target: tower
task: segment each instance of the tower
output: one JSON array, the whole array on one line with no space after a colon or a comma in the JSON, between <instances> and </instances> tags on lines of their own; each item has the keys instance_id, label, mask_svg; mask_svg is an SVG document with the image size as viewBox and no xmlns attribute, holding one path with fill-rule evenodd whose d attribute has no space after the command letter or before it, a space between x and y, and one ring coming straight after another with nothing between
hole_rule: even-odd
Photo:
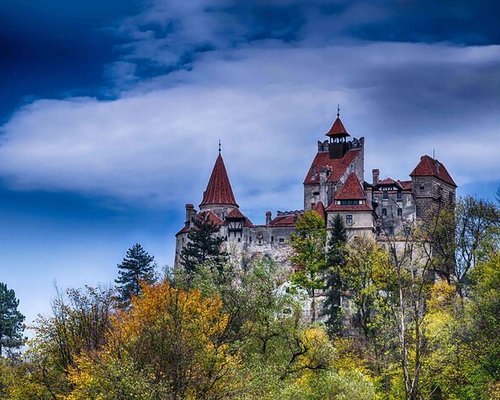
<instances>
[{"instance_id":1,"label":"tower","mask_svg":"<svg viewBox=\"0 0 500 400\"><path fill-rule=\"evenodd\" d=\"M360 182L364 182L364 138L357 139L353 138L349 140L351 136L347 131L343 123L340 118L340 114L338 109L336 118L329 131L325 135L329 138L322 142L318 140L318 150L306 175L304 182L304 210L307 211L315 208L320 201L326 209L332 202L336 192L340 189L350 173L354 172Z\"/></svg>"},{"instance_id":2,"label":"tower","mask_svg":"<svg viewBox=\"0 0 500 400\"><path fill-rule=\"evenodd\" d=\"M205 191L204 191L202 201L199 206L201 211L209 210L222 219L232 211L238 208L229 179L221 153L219 148L219 153L214 165L210 178Z\"/></svg>"},{"instance_id":3,"label":"tower","mask_svg":"<svg viewBox=\"0 0 500 400\"><path fill-rule=\"evenodd\" d=\"M416 216L424 219L429 212L433 212L445 205L453 205L455 202L455 194L457 186L445 167L440 161L427 155L421 157L420 161L410 174L413 194L416 207Z\"/></svg>"}]
</instances>

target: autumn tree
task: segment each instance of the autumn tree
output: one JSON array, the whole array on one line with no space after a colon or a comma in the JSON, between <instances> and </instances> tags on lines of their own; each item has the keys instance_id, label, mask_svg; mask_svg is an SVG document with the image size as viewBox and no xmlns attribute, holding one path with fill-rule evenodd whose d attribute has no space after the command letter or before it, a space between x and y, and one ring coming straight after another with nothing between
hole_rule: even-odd
<instances>
[{"instance_id":1,"label":"autumn tree","mask_svg":"<svg viewBox=\"0 0 500 400\"><path fill-rule=\"evenodd\" d=\"M25 317L20 312L18 309L19 301L16 297L13 289L8 289L6 284L0 282L0 357L4 356L4 351L8 355L21 346L23 342L23 335L24 327L23 322Z\"/></svg>"},{"instance_id":2,"label":"autumn tree","mask_svg":"<svg viewBox=\"0 0 500 400\"><path fill-rule=\"evenodd\" d=\"M338 213L334 218L331 233L328 242L326 256L326 274L325 299L323 306L322 314L327 317L326 323L330 336L341 334L342 323L341 302L341 296L343 287L341 277L341 272L346 263L347 255L346 245L347 243L347 237L346 228L341 217Z\"/></svg>"},{"instance_id":3,"label":"autumn tree","mask_svg":"<svg viewBox=\"0 0 500 400\"><path fill-rule=\"evenodd\" d=\"M433 268L439 275L455 285L461 297L466 295L470 280L470 273L476 264L484 259L487 254L498 249L498 238L500 234L500 211L497 205L489 201L475 198L471 196L466 196L458 200L455 207L444 207L437 210L433 213L431 218L422 225L422 231L426 236L427 240L432 243L428 256L432 259Z\"/></svg>"},{"instance_id":4,"label":"autumn tree","mask_svg":"<svg viewBox=\"0 0 500 400\"><path fill-rule=\"evenodd\" d=\"M290 260L294 267L295 271L291 278L295 285L306 290L310 296L311 302L311 321L315 322L317 318L317 291L325 287L325 271L327 266L325 253L327 233L323 218L314 211L308 211L298 218L296 224L296 231L290 236L290 244L292 248L292 253Z\"/></svg>"},{"instance_id":5,"label":"autumn tree","mask_svg":"<svg viewBox=\"0 0 500 400\"><path fill-rule=\"evenodd\" d=\"M226 240L217 234L221 228L209 219L209 214L205 213L195 218L193 228L188 234L188 242L181 252L180 258L182 265L189 276L193 276L203 264L209 263L214 266L218 271L222 271L222 268L228 257L227 253L221 249L222 243Z\"/></svg>"},{"instance_id":6,"label":"autumn tree","mask_svg":"<svg viewBox=\"0 0 500 400\"><path fill-rule=\"evenodd\" d=\"M118 264L119 276L115 281L120 300L124 306L128 305L132 296L137 296L140 292L141 288L140 284L143 282L151 284L156 280L154 257L148 254L138 242L127 251L126 256L120 264Z\"/></svg>"},{"instance_id":7,"label":"autumn tree","mask_svg":"<svg viewBox=\"0 0 500 400\"><path fill-rule=\"evenodd\" d=\"M96 288L87 286L83 289L69 289L64 293L59 292L56 298L52 301L52 315L39 316L34 325L35 336L31 343L26 355L28 360L37 367L37 372L32 374L39 376L43 385L56 397L69 392L71 386L68 377L70 369L75 366L75 359L82 354L99 350L106 343L106 335L111 326L110 317L115 308L115 302L114 291L110 288L100 287Z\"/></svg>"},{"instance_id":8,"label":"autumn tree","mask_svg":"<svg viewBox=\"0 0 500 400\"><path fill-rule=\"evenodd\" d=\"M222 302L218 296L204 298L198 288L188 291L173 288L168 281L152 286L144 285L142 296L132 298L132 307L119 313L114 320L105 349L98 354L87 354L79 359L77 368L73 369L71 379L76 388L71 395L70 399L107 398L132 398L138 387L147 399L226 399L242 384L238 378L237 370L241 363L226 341L226 333L229 317L222 310ZM117 393L117 388L112 389L114 382L114 377L125 375L125 380L118 384L122 394ZM107 388L111 388L117 397L108 397Z\"/></svg>"}]
</instances>

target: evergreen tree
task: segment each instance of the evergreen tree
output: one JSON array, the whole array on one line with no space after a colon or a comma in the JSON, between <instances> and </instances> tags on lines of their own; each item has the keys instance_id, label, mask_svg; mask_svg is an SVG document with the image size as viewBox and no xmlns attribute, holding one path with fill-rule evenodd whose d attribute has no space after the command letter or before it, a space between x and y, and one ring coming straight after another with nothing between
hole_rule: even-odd
<instances>
[{"instance_id":1,"label":"evergreen tree","mask_svg":"<svg viewBox=\"0 0 500 400\"><path fill-rule=\"evenodd\" d=\"M194 227L188 235L188 242L181 252L181 263L190 276L195 275L200 266L208 262L212 262L220 273L223 266L226 261L228 256L226 252L221 251L221 246L225 239L217 235L220 229L216 224L209 220L208 214L204 214L194 220Z\"/></svg>"},{"instance_id":2,"label":"evergreen tree","mask_svg":"<svg viewBox=\"0 0 500 400\"><path fill-rule=\"evenodd\" d=\"M128 250L127 253L121 264L118 264L119 276L115 281L117 284L117 289L119 293L119 297L121 301L128 305L132 295L137 295L141 292L140 283L143 282L150 284L156 281L154 257L148 254L139 243L137 243Z\"/></svg>"},{"instance_id":3,"label":"evergreen tree","mask_svg":"<svg viewBox=\"0 0 500 400\"><path fill-rule=\"evenodd\" d=\"M290 260L295 267L295 271L291 278L293 283L307 291L311 299L311 322L315 322L317 317L317 304L316 299L317 295L317 291L324 288L324 275L326 267L325 252L327 232L324 226L324 219L320 216L315 211L311 210L306 212L297 219L296 226L296 231L290 236L290 242L293 252Z\"/></svg>"},{"instance_id":4,"label":"evergreen tree","mask_svg":"<svg viewBox=\"0 0 500 400\"><path fill-rule=\"evenodd\" d=\"M6 284L0 282L0 358L3 354L3 350L7 349L7 354L11 353L14 349L19 348L23 342L23 335L24 327L23 322L25 318L17 309L20 300L16 299L14 290L8 289Z\"/></svg>"},{"instance_id":5,"label":"evergreen tree","mask_svg":"<svg viewBox=\"0 0 500 400\"><path fill-rule=\"evenodd\" d=\"M340 269L345 265L347 256L346 244L347 240L346 228L341 217L338 213L334 219L331 235L327 247L326 261L328 268L327 272L325 294L326 298L323 305L322 314L327 317L326 324L330 335L340 334L341 328L341 295L342 285Z\"/></svg>"}]
</instances>

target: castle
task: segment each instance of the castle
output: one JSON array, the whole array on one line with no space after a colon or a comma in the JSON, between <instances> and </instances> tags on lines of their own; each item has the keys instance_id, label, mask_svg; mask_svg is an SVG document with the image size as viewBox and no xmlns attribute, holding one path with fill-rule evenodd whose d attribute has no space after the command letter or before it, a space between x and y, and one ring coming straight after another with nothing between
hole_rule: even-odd
<instances>
[{"instance_id":1,"label":"castle","mask_svg":"<svg viewBox=\"0 0 500 400\"><path fill-rule=\"evenodd\" d=\"M225 243L231 254L244 255L267 255L278 261L286 261L288 253L288 240L295 227L296 219L305 211L314 210L324 219L327 229L331 230L335 215L340 215L345 223L349 237L368 235L381 242L385 241L389 236L395 237L416 220L424 218L428 211L446 204L454 204L457 186L443 164L433 157L424 155L410 174L410 180L399 180L388 177L381 180L379 169L373 169L371 184L364 179L364 138L351 138L337 112L337 117L327 134L327 140L317 142L317 152L303 181L304 191L303 210L284 212L278 211L274 218L270 211L266 212L264 224L256 225L241 212L235 198L220 150L198 210L191 204L186 204L185 226L176 234L175 266L179 266L181 250L188 243L188 234L193 228L196 218L205 218L221 228L218 234L226 239Z\"/></svg>"}]
</instances>

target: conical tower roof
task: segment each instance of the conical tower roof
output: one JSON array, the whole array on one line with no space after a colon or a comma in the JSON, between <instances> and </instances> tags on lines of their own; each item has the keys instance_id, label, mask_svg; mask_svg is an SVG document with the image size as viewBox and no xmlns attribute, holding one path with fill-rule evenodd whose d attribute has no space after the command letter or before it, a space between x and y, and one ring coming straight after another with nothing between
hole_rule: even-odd
<instances>
[{"instance_id":1,"label":"conical tower roof","mask_svg":"<svg viewBox=\"0 0 500 400\"><path fill-rule=\"evenodd\" d=\"M329 131L325 134L328 136L332 138L341 137L345 137L350 136L346 129L345 128L339 116L337 116L337 117Z\"/></svg>"},{"instance_id":2,"label":"conical tower roof","mask_svg":"<svg viewBox=\"0 0 500 400\"><path fill-rule=\"evenodd\" d=\"M203 195L203 199L199 207L206 205L229 205L238 207L231 186L224 163L223 159L220 153L219 153L214 166L206 189Z\"/></svg>"}]
</instances>

